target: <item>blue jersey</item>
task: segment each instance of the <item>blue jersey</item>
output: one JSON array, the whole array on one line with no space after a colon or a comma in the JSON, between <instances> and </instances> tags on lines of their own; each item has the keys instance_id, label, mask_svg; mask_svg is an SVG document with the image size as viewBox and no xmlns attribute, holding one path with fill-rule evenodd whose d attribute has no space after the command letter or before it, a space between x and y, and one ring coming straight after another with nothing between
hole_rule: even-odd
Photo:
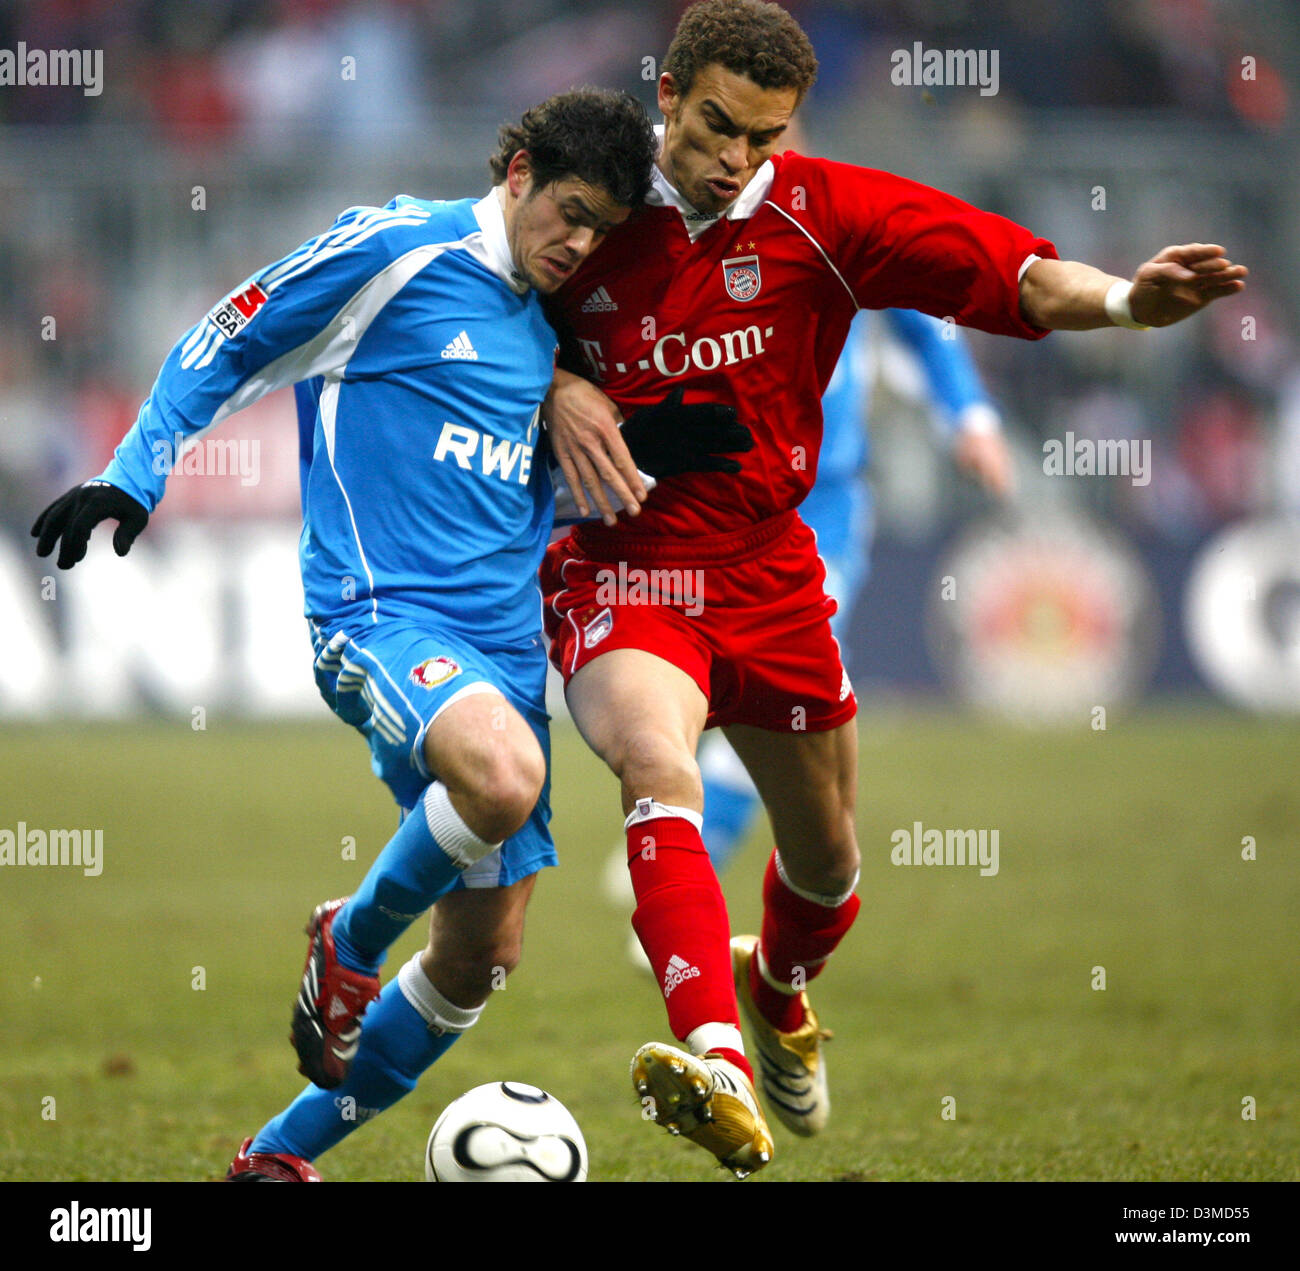
<instances>
[{"instance_id":1,"label":"blue jersey","mask_svg":"<svg viewBox=\"0 0 1300 1271\"><path fill-rule=\"evenodd\" d=\"M171 350L150 396L101 478L125 490L152 511L162 496L176 440L192 438L274 389L296 383L309 434L301 437L304 523L299 545L307 615L324 630L379 623L382 617L436 621L440 628L488 647L530 643L540 632L540 600L535 577L552 521L553 491L545 463L533 464L542 401L552 381L556 340L535 292L514 271L496 192L479 201L427 202L401 195L383 208L350 208L328 231L249 279L216 306Z\"/></svg>"},{"instance_id":2,"label":"blue jersey","mask_svg":"<svg viewBox=\"0 0 1300 1271\"><path fill-rule=\"evenodd\" d=\"M818 481L855 477L865 468L870 454L866 424L871 372L868 342L872 317L870 311L861 310L854 321L845 348L823 396L824 432L818 467ZM885 324L918 359L935 405L951 428L969 406L990 404L961 330L917 311L892 309L880 312Z\"/></svg>"},{"instance_id":3,"label":"blue jersey","mask_svg":"<svg viewBox=\"0 0 1300 1271\"><path fill-rule=\"evenodd\" d=\"M864 554L863 531L870 520L870 493L860 479L871 455L867 422L871 381L869 342L871 311L863 310L855 317L847 342L822 399L824 424L816 484L800 507L800 516L817 532L819 551L825 559ZM964 412L976 405L992 410L965 340L957 328L914 310L888 309L880 315L903 344L918 358L933 400L948 425L955 429Z\"/></svg>"}]
</instances>

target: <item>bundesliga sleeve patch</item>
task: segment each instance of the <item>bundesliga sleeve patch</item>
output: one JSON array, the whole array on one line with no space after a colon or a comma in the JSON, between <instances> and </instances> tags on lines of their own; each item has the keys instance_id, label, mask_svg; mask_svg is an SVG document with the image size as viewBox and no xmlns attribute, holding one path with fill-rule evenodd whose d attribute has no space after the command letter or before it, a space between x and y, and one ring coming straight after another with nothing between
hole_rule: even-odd
<instances>
[{"instance_id":1,"label":"bundesliga sleeve patch","mask_svg":"<svg viewBox=\"0 0 1300 1271\"><path fill-rule=\"evenodd\" d=\"M268 299L267 295L257 283L250 283L246 288L234 291L210 311L208 318L223 334L227 339L232 338L245 326Z\"/></svg>"}]
</instances>

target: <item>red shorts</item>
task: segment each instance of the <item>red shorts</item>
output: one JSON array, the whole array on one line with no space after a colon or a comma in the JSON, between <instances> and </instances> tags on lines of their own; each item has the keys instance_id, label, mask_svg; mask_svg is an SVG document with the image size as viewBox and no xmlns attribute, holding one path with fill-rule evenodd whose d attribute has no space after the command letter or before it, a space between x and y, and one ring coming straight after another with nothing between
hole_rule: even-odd
<instances>
[{"instance_id":1,"label":"red shorts","mask_svg":"<svg viewBox=\"0 0 1300 1271\"><path fill-rule=\"evenodd\" d=\"M631 648L653 653L688 673L709 700L707 727L742 723L778 732L828 731L855 717L857 706L829 621L837 606L824 592L825 571L811 532L793 510L733 533L689 539L655 538L644 541L588 522L549 548L541 569L545 628L552 642L550 657L566 681L591 660L612 649Z\"/></svg>"}]
</instances>

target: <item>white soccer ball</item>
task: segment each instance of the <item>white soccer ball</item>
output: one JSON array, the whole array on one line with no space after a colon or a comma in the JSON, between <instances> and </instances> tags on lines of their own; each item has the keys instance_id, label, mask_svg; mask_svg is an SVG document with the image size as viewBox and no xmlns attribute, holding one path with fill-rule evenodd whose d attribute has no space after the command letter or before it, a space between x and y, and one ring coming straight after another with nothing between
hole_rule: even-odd
<instances>
[{"instance_id":1,"label":"white soccer ball","mask_svg":"<svg viewBox=\"0 0 1300 1271\"><path fill-rule=\"evenodd\" d=\"M478 1086L449 1104L436 1121L426 1147L425 1170L427 1181L484 1182L575 1182L587 1180L588 1159L585 1141L573 1116L556 1098L532 1085L503 1081Z\"/></svg>"}]
</instances>

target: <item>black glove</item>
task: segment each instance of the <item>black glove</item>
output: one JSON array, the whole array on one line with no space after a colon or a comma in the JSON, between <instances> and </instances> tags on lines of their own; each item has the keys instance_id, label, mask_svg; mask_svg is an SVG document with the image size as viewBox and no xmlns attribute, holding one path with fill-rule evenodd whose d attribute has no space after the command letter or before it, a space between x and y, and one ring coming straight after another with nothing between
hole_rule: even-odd
<instances>
[{"instance_id":1,"label":"black glove","mask_svg":"<svg viewBox=\"0 0 1300 1271\"><path fill-rule=\"evenodd\" d=\"M135 539L148 523L149 513L138 501L120 489L102 480L92 480L65 493L42 512L32 527L31 535L38 538L37 555L43 557L50 555L56 542L62 537L57 564L60 569L68 569L84 558L91 532L102 520L116 519L119 523L113 537L113 546L119 556L125 556Z\"/></svg>"},{"instance_id":2,"label":"black glove","mask_svg":"<svg viewBox=\"0 0 1300 1271\"><path fill-rule=\"evenodd\" d=\"M740 462L721 455L751 451L755 443L750 429L738 421L734 407L712 402L682 405L683 388L678 387L661 402L638 410L621 427L622 436L638 468L657 479L693 472L720 472L734 474L740 471Z\"/></svg>"}]
</instances>

